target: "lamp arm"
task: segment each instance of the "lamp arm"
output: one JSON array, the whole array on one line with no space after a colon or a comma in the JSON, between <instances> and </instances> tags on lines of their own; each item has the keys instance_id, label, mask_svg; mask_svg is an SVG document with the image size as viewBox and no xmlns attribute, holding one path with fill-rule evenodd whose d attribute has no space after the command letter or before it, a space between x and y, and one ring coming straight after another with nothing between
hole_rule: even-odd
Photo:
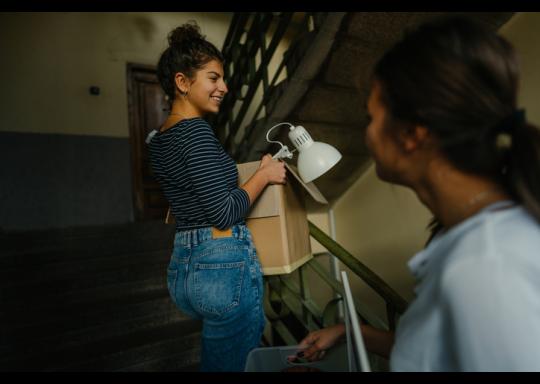
<instances>
[{"instance_id":1,"label":"lamp arm","mask_svg":"<svg viewBox=\"0 0 540 384\"><path fill-rule=\"evenodd\" d=\"M292 158L292 152L289 151L288 147L282 144L281 142L277 141L270 140L269 137L270 132L275 128L281 125L286 124L290 126L292 129L295 126L287 122L282 122L277 124L272 127L267 131L266 138L267 142L272 143L276 143L281 145L281 149L273 156L273 159L279 159L287 157L288 159Z\"/></svg>"},{"instance_id":2,"label":"lamp arm","mask_svg":"<svg viewBox=\"0 0 540 384\"><path fill-rule=\"evenodd\" d=\"M279 127L280 125L287 124L291 127L293 127L295 126L290 123L284 122L275 125L266 132L266 141L268 141L270 143L275 143L281 145L282 148L283 146L283 144L279 141L270 140L268 137L268 136L272 130L273 129Z\"/></svg>"},{"instance_id":3,"label":"lamp arm","mask_svg":"<svg viewBox=\"0 0 540 384\"><path fill-rule=\"evenodd\" d=\"M282 122L275 125L268 130L266 136L266 140L270 143L277 143L281 145L282 147L284 146L281 142L277 141L273 141L269 139L269 135L272 130L277 127L281 125L286 124L290 126L290 127L294 127L293 125L287 122Z\"/></svg>"}]
</instances>

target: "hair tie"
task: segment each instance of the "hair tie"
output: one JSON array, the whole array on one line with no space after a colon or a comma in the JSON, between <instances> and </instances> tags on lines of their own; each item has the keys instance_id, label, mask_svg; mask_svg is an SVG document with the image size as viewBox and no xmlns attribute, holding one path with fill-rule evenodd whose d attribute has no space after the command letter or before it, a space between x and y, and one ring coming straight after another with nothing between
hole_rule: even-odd
<instances>
[{"instance_id":1,"label":"hair tie","mask_svg":"<svg viewBox=\"0 0 540 384\"><path fill-rule=\"evenodd\" d=\"M526 120L526 115L524 109L517 109L508 116L501 121L496 127L497 134L495 143L497 148L501 150L506 150L512 147L512 136L516 128L525 126Z\"/></svg>"},{"instance_id":2,"label":"hair tie","mask_svg":"<svg viewBox=\"0 0 540 384\"><path fill-rule=\"evenodd\" d=\"M524 126L526 122L526 115L524 109L517 109L505 118L498 124L497 123L496 131L500 132L513 133L516 128Z\"/></svg>"}]
</instances>

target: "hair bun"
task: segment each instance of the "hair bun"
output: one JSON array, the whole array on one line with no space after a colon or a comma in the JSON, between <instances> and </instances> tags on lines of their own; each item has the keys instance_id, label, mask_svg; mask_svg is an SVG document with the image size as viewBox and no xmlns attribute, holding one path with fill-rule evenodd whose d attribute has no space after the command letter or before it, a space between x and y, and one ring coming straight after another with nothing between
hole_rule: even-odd
<instances>
[{"instance_id":1,"label":"hair bun","mask_svg":"<svg viewBox=\"0 0 540 384\"><path fill-rule=\"evenodd\" d=\"M186 41L190 41L198 39L202 39L205 37L200 34L200 28L195 21L190 21L176 28L168 34L168 39L169 45L182 44Z\"/></svg>"}]
</instances>

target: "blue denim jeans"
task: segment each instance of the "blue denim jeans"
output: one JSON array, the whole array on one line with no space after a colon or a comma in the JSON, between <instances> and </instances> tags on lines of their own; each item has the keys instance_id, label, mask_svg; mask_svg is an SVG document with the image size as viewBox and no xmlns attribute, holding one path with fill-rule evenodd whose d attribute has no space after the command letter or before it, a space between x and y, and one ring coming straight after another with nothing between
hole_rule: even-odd
<instances>
[{"instance_id":1,"label":"blue denim jeans","mask_svg":"<svg viewBox=\"0 0 540 384\"><path fill-rule=\"evenodd\" d=\"M184 313L203 322L201 356L201 371L243 371L248 353L260 345L265 322L263 307L263 288L262 271L250 233L246 225L234 225L232 229L232 237L212 239L211 227L199 229L177 232L175 236L173 252L168 270L168 289L175 304Z\"/></svg>"}]
</instances>

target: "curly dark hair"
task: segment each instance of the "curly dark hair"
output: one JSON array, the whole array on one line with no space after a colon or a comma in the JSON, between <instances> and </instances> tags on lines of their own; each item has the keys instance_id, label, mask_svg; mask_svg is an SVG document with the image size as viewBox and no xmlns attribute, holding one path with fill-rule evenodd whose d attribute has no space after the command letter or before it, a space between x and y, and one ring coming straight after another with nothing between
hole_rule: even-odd
<instances>
[{"instance_id":1,"label":"curly dark hair","mask_svg":"<svg viewBox=\"0 0 540 384\"><path fill-rule=\"evenodd\" d=\"M201 34L200 29L195 21L190 21L171 31L168 35L168 39L169 47L162 53L158 63L157 73L161 86L171 102L175 97L175 86L174 77L176 73L181 72L189 78L193 77L196 71L212 60L217 60L223 63L223 57L221 52Z\"/></svg>"}]
</instances>

